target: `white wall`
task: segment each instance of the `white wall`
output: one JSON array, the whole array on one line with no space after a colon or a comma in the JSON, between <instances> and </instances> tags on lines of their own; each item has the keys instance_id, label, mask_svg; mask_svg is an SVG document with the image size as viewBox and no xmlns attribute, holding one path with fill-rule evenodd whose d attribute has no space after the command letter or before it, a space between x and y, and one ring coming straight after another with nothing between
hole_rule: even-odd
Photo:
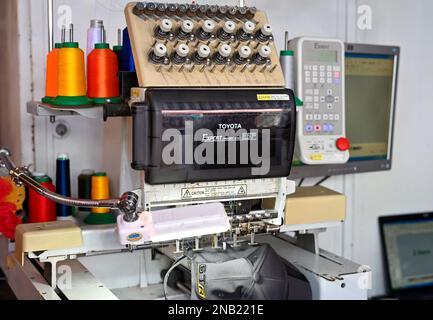
<instances>
[{"instance_id":1,"label":"white wall","mask_svg":"<svg viewBox=\"0 0 433 320\"><path fill-rule=\"evenodd\" d=\"M384 214L430 210L433 206L433 200L428 193L430 181L433 177L430 161L433 157L432 139L428 139L433 111L430 104L433 99L431 75L433 70L431 55L433 44L430 40L433 22L429 15L433 8L433 1L383 0L379 1L333 0L249 0L246 5L253 5L266 10L274 28L278 48L283 46L284 30L289 31L290 37L305 35L336 37L346 41L400 45L402 50L398 93L394 151L393 171L332 178L324 184L348 196L347 220L344 227L331 229L320 237L323 247L373 268L374 287L370 294L383 293L382 268L377 223L377 217ZM32 152L32 118L25 113L25 101L43 97L45 58L47 50L46 8L43 0L19 0L20 19L19 23L22 36L20 40L22 143L24 162L35 162L37 169L54 174L54 158L57 152L66 151L71 154L73 177L82 169L91 168L108 171L113 183L113 193L118 193L119 171L119 148L121 140L121 120L111 120L105 124L98 120L89 120L76 117L63 118L71 127L71 134L65 139L59 140L52 136L53 125L46 119L35 119L35 161ZM56 0L54 6L67 5L71 6L76 38L84 49L86 32L91 18L104 19L109 43L116 41L116 29L125 27L122 9L127 0L86 0L64 1ZM356 28L356 8L362 4L369 4L373 10L373 30L361 31ZM229 4L229 1L211 1L216 4ZM305 184L313 183L316 179L312 179ZM198 3L209 3L210 1L198 1ZM58 28L55 37L59 39Z\"/></svg>"}]
</instances>

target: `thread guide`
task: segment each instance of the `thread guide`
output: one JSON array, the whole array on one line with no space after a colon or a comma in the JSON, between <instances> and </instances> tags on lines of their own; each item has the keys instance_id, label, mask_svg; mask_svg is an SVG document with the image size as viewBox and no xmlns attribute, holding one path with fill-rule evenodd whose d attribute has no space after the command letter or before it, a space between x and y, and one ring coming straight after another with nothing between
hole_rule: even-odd
<instances>
[{"instance_id":1,"label":"thread guide","mask_svg":"<svg viewBox=\"0 0 433 320\"><path fill-rule=\"evenodd\" d=\"M177 13L172 15L137 12L136 3L129 3L125 10L132 46L138 79L140 87L198 87L253 87L257 86L274 87L283 87L285 83L276 48L271 36L263 42L263 37L259 40L254 37L268 22L265 12L257 10L252 18L245 13L242 17L237 16L238 8L234 15L230 15L230 10L219 10L224 7L215 6L211 13L216 10L216 14L211 17L207 13L201 14L200 5L192 14L188 15L188 6L181 17ZM186 44L189 48L188 58L182 63L173 63L171 59L179 44ZM233 51L224 63L215 64L213 58L222 45L229 45ZM155 37L155 32L163 19L169 19L172 24L171 32L163 39ZM200 45L206 45L211 49L210 59L197 64L194 56ZM242 46L248 46L252 52L245 64L236 65L234 61L235 56ZM253 58L259 51L264 44L271 48L271 53L264 63L257 66ZM190 38L179 38L177 34L185 20L193 21L194 27ZM248 20L255 26L250 35L246 41L238 41L237 34ZM215 23L215 27L208 38L199 39L198 34L207 20L211 20ZM218 37L226 21L232 21L237 25L231 37ZM156 63L150 57L155 47L161 44L166 47L167 54ZM172 4L167 4L168 9ZM176 8L179 12L180 5ZM244 11L248 12L249 8Z\"/></svg>"}]
</instances>

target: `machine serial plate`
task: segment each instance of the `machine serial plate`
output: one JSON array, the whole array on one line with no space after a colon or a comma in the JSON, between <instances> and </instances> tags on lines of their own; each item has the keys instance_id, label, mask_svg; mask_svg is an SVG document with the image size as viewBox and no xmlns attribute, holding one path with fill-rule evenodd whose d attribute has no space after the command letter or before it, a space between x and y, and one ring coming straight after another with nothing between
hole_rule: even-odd
<instances>
[{"instance_id":1,"label":"machine serial plate","mask_svg":"<svg viewBox=\"0 0 433 320\"><path fill-rule=\"evenodd\" d=\"M247 184L241 184L239 185L235 185L213 186L202 187L182 188L181 191L181 199L196 199L213 198L234 197L239 196L243 196L247 195Z\"/></svg>"}]
</instances>

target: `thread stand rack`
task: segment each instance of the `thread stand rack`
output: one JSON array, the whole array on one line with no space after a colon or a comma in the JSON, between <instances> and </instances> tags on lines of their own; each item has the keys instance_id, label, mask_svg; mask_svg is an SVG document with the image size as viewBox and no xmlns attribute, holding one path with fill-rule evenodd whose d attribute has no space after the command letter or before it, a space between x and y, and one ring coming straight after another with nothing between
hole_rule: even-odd
<instances>
[{"instance_id":1,"label":"thread stand rack","mask_svg":"<svg viewBox=\"0 0 433 320\"><path fill-rule=\"evenodd\" d=\"M27 103L27 113L37 116L50 116L48 117L57 116L70 116L79 115L91 119L103 119L103 105L94 105L74 107L66 107L52 106L52 105L36 101L32 101Z\"/></svg>"}]
</instances>

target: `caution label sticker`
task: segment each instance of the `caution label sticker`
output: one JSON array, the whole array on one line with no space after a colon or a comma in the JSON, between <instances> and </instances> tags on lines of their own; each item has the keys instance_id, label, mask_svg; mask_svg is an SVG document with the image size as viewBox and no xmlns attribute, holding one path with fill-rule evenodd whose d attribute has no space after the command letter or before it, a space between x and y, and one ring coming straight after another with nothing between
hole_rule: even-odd
<instances>
[{"instance_id":1,"label":"caution label sticker","mask_svg":"<svg viewBox=\"0 0 433 320\"><path fill-rule=\"evenodd\" d=\"M257 100L260 101L289 101L290 99L289 95L285 94L257 94Z\"/></svg>"},{"instance_id":2,"label":"caution label sticker","mask_svg":"<svg viewBox=\"0 0 433 320\"><path fill-rule=\"evenodd\" d=\"M240 184L238 185L211 186L202 187L184 188L181 189L181 198L186 200L191 199L216 198L214 197L230 197L243 196L247 195L247 184Z\"/></svg>"}]
</instances>

